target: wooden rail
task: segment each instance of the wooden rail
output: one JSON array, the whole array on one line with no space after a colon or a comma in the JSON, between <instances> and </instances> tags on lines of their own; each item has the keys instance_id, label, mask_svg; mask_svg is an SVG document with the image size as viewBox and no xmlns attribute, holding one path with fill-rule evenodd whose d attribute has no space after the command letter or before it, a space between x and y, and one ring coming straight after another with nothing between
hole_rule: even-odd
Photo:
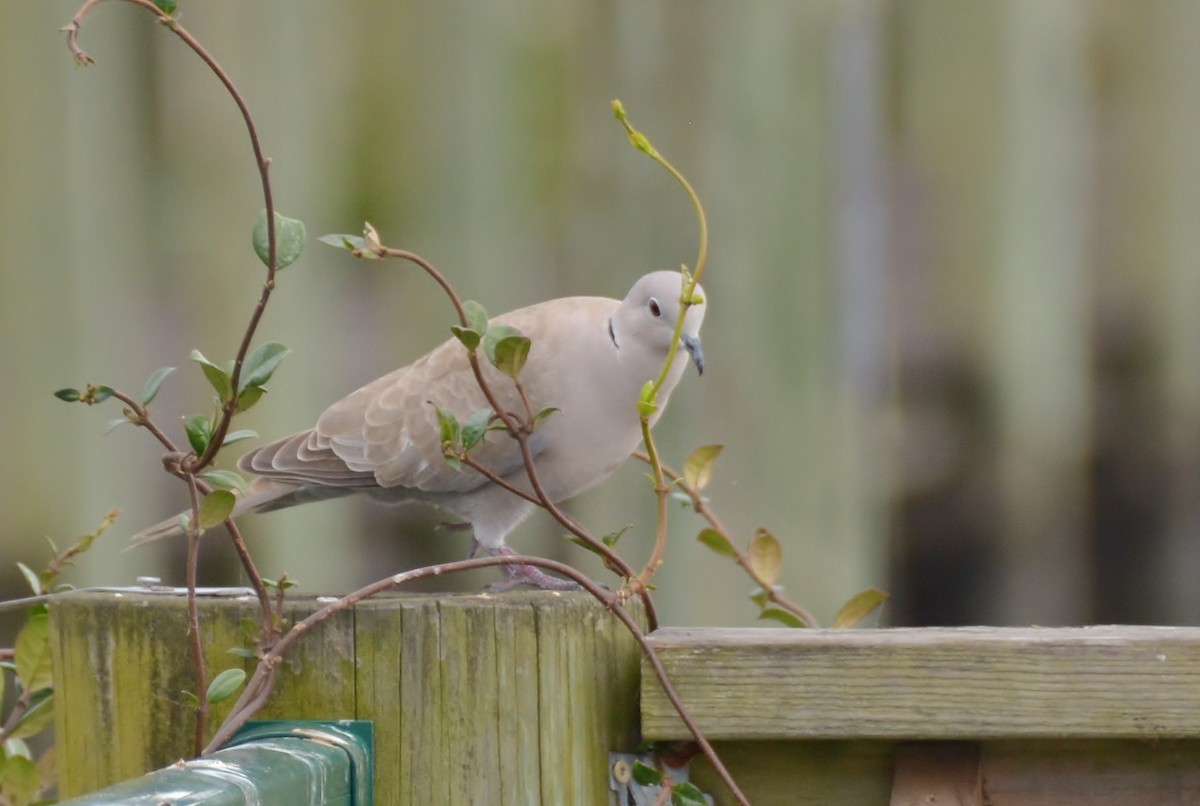
<instances>
[{"instance_id":1,"label":"wooden rail","mask_svg":"<svg viewBox=\"0 0 1200 806\"><path fill-rule=\"evenodd\" d=\"M958 804L974 806L1060 806L1076 803L1128 806L1200 803L1200 629L1163 627L1090 627L1069 629L896 629L852 631L665 629L652 639L684 700L754 804ZM642 674L642 730L647 739L684 740L686 733L651 677ZM721 798L721 786L701 760L692 779Z\"/></svg>"}]
</instances>

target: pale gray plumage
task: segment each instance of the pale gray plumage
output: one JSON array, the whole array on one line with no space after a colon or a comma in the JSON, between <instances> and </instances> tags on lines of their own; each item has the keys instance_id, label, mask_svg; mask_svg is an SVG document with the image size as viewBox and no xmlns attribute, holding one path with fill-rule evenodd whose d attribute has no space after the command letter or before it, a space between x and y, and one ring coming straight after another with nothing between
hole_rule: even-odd
<instances>
[{"instance_id":1,"label":"pale gray plumage","mask_svg":"<svg viewBox=\"0 0 1200 806\"><path fill-rule=\"evenodd\" d=\"M273 509L360 492L387 503L421 500L473 525L476 541L492 553L502 552L505 538L535 507L467 467L455 471L443 458L434 402L463 420L488 405L470 369L465 347L451 338L423 357L370 383L329 407L314 427L243 455L238 468L258 476L238 503L235 514ZM557 503L597 485L627 459L642 440L636 406L642 386L661 372L680 310L681 274L661 270L639 278L623 301L599 297L558 298L495 317L491 323L512 325L531 339L532 347L520 376L535 412L550 406L560 410L542 421L530 440L539 477L548 496ZM516 441L501 431L491 431L470 455L513 485L528 490L530 486ZM679 351L659 395L663 406L684 371L689 356L703 369L698 335L705 309L702 303L688 309ZM525 411L512 381L481 359L485 376L503 408L511 412ZM141 543L179 532L178 521L167 521L134 538Z\"/></svg>"}]
</instances>

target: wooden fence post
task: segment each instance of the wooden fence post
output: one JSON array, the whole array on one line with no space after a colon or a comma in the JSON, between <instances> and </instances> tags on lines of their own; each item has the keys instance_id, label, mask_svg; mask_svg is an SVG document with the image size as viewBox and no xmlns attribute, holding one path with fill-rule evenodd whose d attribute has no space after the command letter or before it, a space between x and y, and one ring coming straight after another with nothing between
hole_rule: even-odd
<instances>
[{"instance_id":1,"label":"wooden fence post","mask_svg":"<svg viewBox=\"0 0 1200 806\"><path fill-rule=\"evenodd\" d=\"M321 624L287 654L275 692L260 717L280 719L369 719L375 723L377 804L437 803L607 803L609 751L630 751L637 742L639 655L635 641L606 609L585 593L521 592L498 595L404 595L372 599ZM51 608L60 794L69 797L159 768L190 754L193 720L185 692L195 689L187 640L185 597L178 591L78 591L55 598ZM255 665L227 652L235 646L253 646L258 602L241 592L201 597L201 626L210 676L227 667ZM311 597L294 599L286 608L290 620L302 618L322 605ZM231 702L215 705L209 733L219 724Z\"/></svg>"}]
</instances>

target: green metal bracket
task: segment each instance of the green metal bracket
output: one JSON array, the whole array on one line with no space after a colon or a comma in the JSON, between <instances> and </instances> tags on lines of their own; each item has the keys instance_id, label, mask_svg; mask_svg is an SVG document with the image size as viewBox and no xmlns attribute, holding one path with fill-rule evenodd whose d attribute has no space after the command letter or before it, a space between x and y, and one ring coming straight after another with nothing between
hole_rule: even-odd
<instances>
[{"instance_id":1,"label":"green metal bracket","mask_svg":"<svg viewBox=\"0 0 1200 806\"><path fill-rule=\"evenodd\" d=\"M178 762L171 766L97 792L61 802L59 806L164 806L248 806L252 804L309 804L313 806L373 806L374 754L372 722L356 720L314 721L295 720L248 723L225 748L205 758Z\"/></svg>"}]
</instances>

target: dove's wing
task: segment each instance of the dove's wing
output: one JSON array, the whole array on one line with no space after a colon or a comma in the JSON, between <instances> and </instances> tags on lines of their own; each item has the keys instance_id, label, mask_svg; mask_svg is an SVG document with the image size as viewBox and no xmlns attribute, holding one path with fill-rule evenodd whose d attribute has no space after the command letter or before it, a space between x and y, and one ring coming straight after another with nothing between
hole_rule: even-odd
<instances>
[{"instance_id":1,"label":"dove's wing","mask_svg":"<svg viewBox=\"0 0 1200 806\"><path fill-rule=\"evenodd\" d=\"M416 362L373 381L325 410L314 428L266 446L242 458L239 467L264 477L294 484L365 488L403 487L429 493L458 493L470 491L488 482L482 474L465 467L458 471L445 462L435 404L449 411L463 422L478 410L490 408L470 367L465 346L451 338ZM570 354L561 349L567 332L601 322L617 301L594 297L558 299L514 311L493 321L515 327L532 340L528 362L521 374L534 412L576 394L588 368L574 369ZM506 476L524 465L517 443L502 431L491 431L471 452L471 457L500 476ZM489 364L480 351L480 365L499 404L509 412L524 414L524 405L512 381ZM540 452L541 440L536 433L531 443L535 456Z\"/></svg>"}]
</instances>

